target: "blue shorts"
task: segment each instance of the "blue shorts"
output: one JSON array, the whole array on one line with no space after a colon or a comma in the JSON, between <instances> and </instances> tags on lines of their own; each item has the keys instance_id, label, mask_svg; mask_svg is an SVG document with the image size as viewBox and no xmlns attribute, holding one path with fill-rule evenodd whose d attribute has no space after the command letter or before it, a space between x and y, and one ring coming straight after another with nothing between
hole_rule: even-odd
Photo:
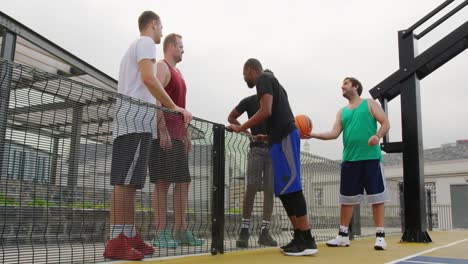
<instances>
[{"instance_id":1,"label":"blue shorts","mask_svg":"<svg viewBox=\"0 0 468 264\"><path fill-rule=\"evenodd\" d=\"M357 204L363 202L364 190L365 190L367 197L367 202L370 204L375 204L387 202L389 201L389 195L387 191L383 171L383 166L380 160L365 160L363 161L346 161L341 164L340 196L339 198L340 204Z\"/></svg>"},{"instance_id":2,"label":"blue shorts","mask_svg":"<svg viewBox=\"0 0 468 264\"><path fill-rule=\"evenodd\" d=\"M286 137L282 139L281 143L272 144L270 147L270 153L274 175L274 188L276 197L286 194L303 190L302 189L301 178L300 153L300 138L298 130L296 129Z\"/></svg>"}]
</instances>

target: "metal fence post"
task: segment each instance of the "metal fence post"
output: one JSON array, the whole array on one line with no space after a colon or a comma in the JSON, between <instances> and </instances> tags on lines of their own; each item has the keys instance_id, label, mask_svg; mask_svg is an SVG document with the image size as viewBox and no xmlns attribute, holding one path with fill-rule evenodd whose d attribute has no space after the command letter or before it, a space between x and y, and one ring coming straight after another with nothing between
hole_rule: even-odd
<instances>
[{"instance_id":1,"label":"metal fence post","mask_svg":"<svg viewBox=\"0 0 468 264\"><path fill-rule=\"evenodd\" d=\"M360 236L361 234L361 223L360 208L360 204L355 204L357 205L353 205L353 214L349 227L349 236L350 240L353 240L355 235Z\"/></svg>"},{"instance_id":2,"label":"metal fence post","mask_svg":"<svg viewBox=\"0 0 468 264\"><path fill-rule=\"evenodd\" d=\"M13 73L13 67L6 62L2 62L0 66L0 147L0 176L4 170L3 165L6 141L6 132L8 116L9 108L10 95L11 85L11 81ZM2 44L0 52L0 57L9 61L13 61L15 53L16 47L16 34L6 29L2 32L0 28L0 32L2 35Z\"/></svg>"},{"instance_id":3,"label":"metal fence post","mask_svg":"<svg viewBox=\"0 0 468 264\"><path fill-rule=\"evenodd\" d=\"M78 179L78 165L80 157L81 147L81 130L83 115L83 107L78 105L73 108L73 115L71 132L70 147L68 162L68 176L67 180L68 200L67 202L72 203L75 199L75 191Z\"/></svg>"},{"instance_id":4,"label":"metal fence post","mask_svg":"<svg viewBox=\"0 0 468 264\"><path fill-rule=\"evenodd\" d=\"M400 209L401 227L402 231L406 230L405 229L405 209L404 204L405 206L404 199L404 186L403 182L399 182L398 187L399 187L399 191Z\"/></svg>"},{"instance_id":5,"label":"metal fence post","mask_svg":"<svg viewBox=\"0 0 468 264\"><path fill-rule=\"evenodd\" d=\"M225 167L225 126L216 123L213 128L213 134L214 138L213 145L213 167L212 212L212 235L211 254L224 253L224 203Z\"/></svg>"},{"instance_id":6,"label":"metal fence post","mask_svg":"<svg viewBox=\"0 0 468 264\"><path fill-rule=\"evenodd\" d=\"M427 211L428 229L430 231L432 231L433 227L432 206L431 194L431 190L429 189L426 190L427 198L426 196L427 206Z\"/></svg>"}]
</instances>

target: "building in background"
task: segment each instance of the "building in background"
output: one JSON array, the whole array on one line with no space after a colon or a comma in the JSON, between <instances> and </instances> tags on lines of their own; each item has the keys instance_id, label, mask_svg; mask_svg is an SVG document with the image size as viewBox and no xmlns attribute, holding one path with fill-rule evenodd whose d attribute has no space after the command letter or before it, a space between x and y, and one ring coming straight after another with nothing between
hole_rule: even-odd
<instances>
[{"instance_id":1,"label":"building in background","mask_svg":"<svg viewBox=\"0 0 468 264\"><path fill-rule=\"evenodd\" d=\"M456 228L458 226L453 226L454 221L457 222L457 218L462 217L468 218L464 212L460 212L457 205L460 201L453 201L457 196L456 189L461 188L468 190L468 140L458 140L454 143L444 144L441 147L424 150L424 171L425 187L431 191L431 200L433 212L433 224L435 228L448 229ZM385 169L385 174L388 180L394 181L403 182L403 167L401 154L389 154L384 155Z\"/></svg>"}]
</instances>

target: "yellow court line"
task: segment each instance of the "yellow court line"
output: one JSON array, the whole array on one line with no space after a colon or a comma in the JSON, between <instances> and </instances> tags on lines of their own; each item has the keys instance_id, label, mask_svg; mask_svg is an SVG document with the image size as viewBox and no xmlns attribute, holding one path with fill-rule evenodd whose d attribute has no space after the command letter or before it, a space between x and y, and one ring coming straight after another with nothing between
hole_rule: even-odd
<instances>
[{"instance_id":1,"label":"yellow court line","mask_svg":"<svg viewBox=\"0 0 468 264\"><path fill-rule=\"evenodd\" d=\"M245 250L212 256L208 254L196 256L189 256L177 258L156 258L144 260L145 262L157 264L217 264L221 263L226 264L285 264L338 263L345 263L349 264L354 263L364 264L385 263L396 263L395 261L418 255L424 254L438 250L441 251L445 250L449 247L456 245L468 240L468 231L440 231L430 232L430 236L434 242L430 243L399 243L401 235L387 235L386 239L388 245L388 249L384 251L377 251L373 249L373 246L375 238L371 237L352 241L350 247L340 248L331 248L322 243L318 243L319 253L313 256L303 257L292 257L283 255L278 248L273 248L254 250ZM119 262L127 264L139 262ZM463 257L468 259L468 255Z\"/></svg>"}]
</instances>

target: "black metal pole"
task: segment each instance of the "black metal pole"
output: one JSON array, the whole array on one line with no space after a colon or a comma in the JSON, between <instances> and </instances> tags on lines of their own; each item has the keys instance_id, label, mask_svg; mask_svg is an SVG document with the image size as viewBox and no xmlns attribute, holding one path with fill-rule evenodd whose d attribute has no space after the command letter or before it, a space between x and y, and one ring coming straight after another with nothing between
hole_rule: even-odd
<instances>
[{"instance_id":1,"label":"black metal pole","mask_svg":"<svg viewBox=\"0 0 468 264\"><path fill-rule=\"evenodd\" d=\"M411 39L413 39L413 31L424 23L438 13L447 6L451 4L455 0L446 0L446 1L433 10L428 14L418 21L416 23L406 30L405 30L401 36L403 39L406 38L411 35Z\"/></svg>"},{"instance_id":2,"label":"black metal pole","mask_svg":"<svg viewBox=\"0 0 468 264\"><path fill-rule=\"evenodd\" d=\"M388 100L385 98L382 97L378 99L380 103L382 108L387 116L388 118L389 113ZM390 138L388 134L388 132L383 138L383 144L390 142Z\"/></svg>"},{"instance_id":3,"label":"black metal pole","mask_svg":"<svg viewBox=\"0 0 468 264\"><path fill-rule=\"evenodd\" d=\"M431 31L437 27L449 18L458 12L466 6L468 5L468 0L466 0L463 2L454 9L445 15L430 26L420 33L416 35L415 36L416 39L419 39L423 37Z\"/></svg>"},{"instance_id":4,"label":"black metal pole","mask_svg":"<svg viewBox=\"0 0 468 264\"><path fill-rule=\"evenodd\" d=\"M216 123L213 128L213 134L214 138L213 147L213 182L212 205L212 235L211 254L214 255L218 253L224 253L224 209L224 199L225 171L225 126Z\"/></svg>"},{"instance_id":5,"label":"black metal pole","mask_svg":"<svg viewBox=\"0 0 468 264\"><path fill-rule=\"evenodd\" d=\"M12 73L12 66L7 62L0 62L0 175L2 175L6 141L6 131L9 105L11 85ZM2 33L2 44L0 52L0 57L9 61L13 61L14 59L16 44L16 35L12 32L8 30L4 29Z\"/></svg>"},{"instance_id":6,"label":"black metal pole","mask_svg":"<svg viewBox=\"0 0 468 264\"><path fill-rule=\"evenodd\" d=\"M419 80L416 74L412 74L409 78L402 82L401 97L402 130L403 148L403 167L404 189L405 217L405 229L401 240L405 242L433 242L427 233L426 216L426 211L424 185L424 174L423 149L420 91ZM399 52L400 68L404 71L413 63L416 50L414 36L412 33L408 37L404 38L405 31L400 31L398 36L399 38Z\"/></svg>"}]
</instances>

